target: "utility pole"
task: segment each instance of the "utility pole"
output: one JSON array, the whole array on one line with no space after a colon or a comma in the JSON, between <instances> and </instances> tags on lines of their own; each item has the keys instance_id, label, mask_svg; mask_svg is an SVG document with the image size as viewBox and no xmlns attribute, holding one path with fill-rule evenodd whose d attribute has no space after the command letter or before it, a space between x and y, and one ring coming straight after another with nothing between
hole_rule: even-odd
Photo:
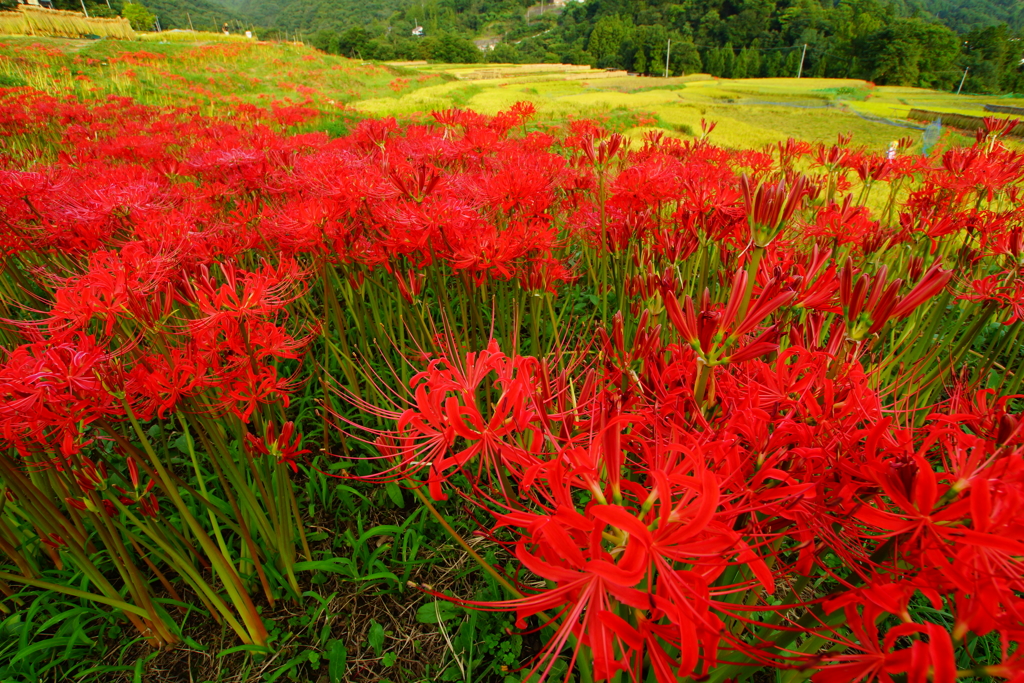
<instances>
[{"instance_id":1,"label":"utility pole","mask_svg":"<svg viewBox=\"0 0 1024 683\"><path fill-rule=\"evenodd\" d=\"M665 78L668 78L669 74L669 59L671 47L671 42L670 38L667 42L666 58L665 65Z\"/></svg>"},{"instance_id":2,"label":"utility pole","mask_svg":"<svg viewBox=\"0 0 1024 683\"><path fill-rule=\"evenodd\" d=\"M190 30L194 32L194 29L192 21L189 13L187 11L186 13L189 21L190 29Z\"/></svg>"},{"instance_id":3,"label":"utility pole","mask_svg":"<svg viewBox=\"0 0 1024 683\"><path fill-rule=\"evenodd\" d=\"M957 95L960 95L962 90L963 85L966 78L966 76L969 70L969 67L966 67L960 83L958 88Z\"/></svg>"},{"instance_id":4,"label":"utility pole","mask_svg":"<svg viewBox=\"0 0 1024 683\"><path fill-rule=\"evenodd\" d=\"M89 18L89 15L87 11L86 7L84 3L84 0L81 0L81 2L82 8L86 18Z\"/></svg>"},{"instance_id":5,"label":"utility pole","mask_svg":"<svg viewBox=\"0 0 1024 683\"><path fill-rule=\"evenodd\" d=\"M804 44L797 78L801 78L803 69L805 56L806 56L807 44Z\"/></svg>"}]
</instances>

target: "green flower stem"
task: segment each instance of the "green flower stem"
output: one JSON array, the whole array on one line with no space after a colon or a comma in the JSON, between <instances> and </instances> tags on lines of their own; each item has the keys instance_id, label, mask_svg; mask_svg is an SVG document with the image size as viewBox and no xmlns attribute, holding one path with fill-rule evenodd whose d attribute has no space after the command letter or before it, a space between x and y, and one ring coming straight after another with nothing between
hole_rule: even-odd
<instances>
[{"instance_id":1,"label":"green flower stem","mask_svg":"<svg viewBox=\"0 0 1024 683\"><path fill-rule=\"evenodd\" d=\"M122 399L123 406L135 431L160 478L164 481L168 495L193 534L198 540L215 571L222 580L233 602L239 610L246 627L239 635L244 641L260 645L266 644L268 634L249 596L245 591L240 578L233 568L229 565L188 508L175 487L171 483L165 469L153 449L127 401ZM184 569L191 566L186 561Z\"/></svg>"},{"instance_id":2,"label":"green flower stem","mask_svg":"<svg viewBox=\"0 0 1024 683\"><path fill-rule=\"evenodd\" d=\"M185 437L187 450L203 497L209 499L209 495L195 449L190 427L183 411L176 416L180 423ZM212 510L207 510L212 528L222 554L227 562L233 566L230 551L224 539L221 528ZM230 494L229 487L224 486L225 490Z\"/></svg>"},{"instance_id":3,"label":"green flower stem","mask_svg":"<svg viewBox=\"0 0 1024 683\"><path fill-rule=\"evenodd\" d=\"M760 263L764 252L764 248L754 245L747 271L747 282L739 308L736 317L736 321L741 321L745 318L756 281Z\"/></svg>"},{"instance_id":4,"label":"green flower stem","mask_svg":"<svg viewBox=\"0 0 1024 683\"><path fill-rule=\"evenodd\" d=\"M170 566L200 594L204 600L214 607L213 613L218 614L244 642L251 644L250 630L236 619L233 611L216 591L202 576L192 563L165 540L153 525L136 516L129 508L119 501L114 502L124 515L153 542L163 555L162 560Z\"/></svg>"},{"instance_id":5,"label":"green flower stem","mask_svg":"<svg viewBox=\"0 0 1024 683\"><path fill-rule=\"evenodd\" d=\"M417 482L407 481L409 487L431 514L445 530L478 564L485 571L512 595L516 598L526 597L509 582L489 563L472 548L465 540L450 524L432 504L429 499L422 491L420 486Z\"/></svg>"}]
</instances>

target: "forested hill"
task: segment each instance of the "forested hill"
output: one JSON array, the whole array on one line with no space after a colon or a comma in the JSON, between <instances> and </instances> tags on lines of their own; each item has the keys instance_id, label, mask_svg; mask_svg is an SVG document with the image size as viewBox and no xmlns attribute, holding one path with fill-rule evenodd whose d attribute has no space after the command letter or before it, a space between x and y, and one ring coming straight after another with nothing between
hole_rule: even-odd
<instances>
[{"instance_id":1,"label":"forested hill","mask_svg":"<svg viewBox=\"0 0 1024 683\"><path fill-rule=\"evenodd\" d=\"M219 30L226 22L233 30L242 30L242 27L248 28L251 22L221 5L209 0L140 0L158 18L162 29L187 29L191 27L197 30Z\"/></svg>"},{"instance_id":2,"label":"forested hill","mask_svg":"<svg viewBox=\"0 0 1024 683\"><path fill-rule=\"evenodd\" d=\"M669 67L673 73L700 71L728 77L795 76L800 72L811 76L859 78L881 83L946 88L954 87L968 68L967 88L974 92L1009 90L1024 91L1020 66L1024 44L1017 33L994 20L988 25L959 34L922 7L945 0L902 0L893 3L874 0L793 0L784 3L771 0L692 0L682 1L590 0L582 4L571 4L559 18L557 30L516 47L519 52L553 53L579 61L655 74L664 72L666 42L673 41ZM957 0L965 8L973 0Z\"/></svg>"},{"instance_id":3,"label":"forested hill","mask_svg":"<svg viewBox=\"0 0 1024 683\"><path fill-rule=\"evenodd\" d=\"M280 30L288 34L298 31L306 34L324 30L337 32L352 27L369 25L375 22L385 22L400 8L409 4L409 0L219 0L223 6L258 26Z\"/></svg>"},{"instance_id":4,"label":"forested hill","mask_svg":"<svg viewBox=\"0 0 1024 683\"><path fill-rule=\"evenodd\" d=\"M1004 23L1013 31L1024 31L1024 2L1020 0L906 0L909 10L917 9L931 14L959 33L966 33L970 31Z\"/></svg>"}]
</instances>

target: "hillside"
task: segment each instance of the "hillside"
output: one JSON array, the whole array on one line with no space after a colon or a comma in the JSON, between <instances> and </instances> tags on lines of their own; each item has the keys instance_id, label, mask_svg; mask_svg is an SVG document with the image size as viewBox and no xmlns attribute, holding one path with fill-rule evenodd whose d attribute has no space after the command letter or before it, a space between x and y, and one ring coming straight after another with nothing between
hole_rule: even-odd
<instances>
[{"instance_id":1,"label":"hillside","mask_svg":"<svg viewBox=\"0 0 1024 683\"><path fill-rule=\"evenodd\" d=\"M1013 31L1024 31L1024 4L1018 0L911 0L912 6L917 6L938 18L946 25L959 33L966 33L973 30L1004 23Z\"/></svg>"},{"instance_id":2,"label":"hillside","mask_svg":"<svg viewBox=\"0 0 1024 683\"><path fill-rule=\"evenodd\" d=\"M228 23L234 29L253 22L230 10L209 0L142 0L144 5L159 18L161 26L164 30L177 29L189 29L191 24L197 30L219 30L224 23Z\"/></svg>"},{"instance_id":3,"label":"hillside","mask_svg":"<svg viewBox=\"0 0 1024 683\"><path fill-rule=\"evenodd\" d=\"M757 33L785 33L794 21L820 32L820 27L812 26L825 14L888 13L895 16L934 19L958 33L1004 23L1013 31L1024 30L1024 4L1017 0L861 0L841 3L824 0L690 0L683 2L623 0L587 0L586 6L598 8L596 14L641 15L639 24L651 25L651 14L667 14L668 24L678 24L679 18L696 30L695 24L719 21L730 25L732 33L750 34L752 29ZM532 0L371 0L364 1L347 0L211 0L216 4L259 26L275 29L313 33L323 30L341 31L354 26L366 27L377 21L386 22L396 14L416 15L421 22L433 21L440 30L467 29L473 33L498 20L504 24L517 15L524 15L527 7L534 4ZM183 0L182 4L207 5L208 0ZM150 0L152 5L170 5L173 0Z\"/></svg>"},{"instance_id":4,"label":"hillside","mask_svg":"<svg viewBox=\"0 0 1024 683\"><path fill-rule=\"evenodd\" d=\"M387 19L400 7L407 4L405 0L297 0L220 0L223 7L243 17L245 21L261 27L288 32L299 31L309 33L321 30L339 31L352 26L360 26Z\"/></svg>"},{"instance_id":5,"label":"hillside","mask_svg":"<svg viewBox=\"0 0 1024 683\"><path fill-rule=\"evenodd\" d=\"M190 24L196 30L220 30L224 23L228 23L235 29L241 29L243 25L247 26L253 22L219 3L211 0L136 0L158 18L161 28L165 30L178 29L190 29ZM85 0L84 4L90 15L99 17L120 15L127 0ZM83 0L53 0L54 8L81 12L83 5Z\"/></svg>"}]
</instances>

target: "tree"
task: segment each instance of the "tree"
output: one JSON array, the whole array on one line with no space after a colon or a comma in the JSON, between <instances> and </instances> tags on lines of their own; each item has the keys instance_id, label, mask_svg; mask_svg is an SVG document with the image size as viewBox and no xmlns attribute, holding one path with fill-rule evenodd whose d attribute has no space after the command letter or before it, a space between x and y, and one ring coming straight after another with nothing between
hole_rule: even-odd
<instances>
[{"instance_id":1,"label":"tree","mask_svg":"<svg viewBox=\"0 0 1024 683\"><path fill-rule=\"evenodd\" d=\"M449 63L474 63L482 61L481 51L470 41L450 33L444 33L439 36L432 36L421 42L421 53L427 60Z\"/></svg>"},{"instance_id":2,"label":"tree","mask_svg":"<svg viewBox=\"0 0 1024 683\"><path fill-rule=\"evenodd\" d=\"M1005 25L1000 25L972 31L965 36L965 45L966 59L964 63L969 69L966 87L971 92L990 92L999 90L1009 72L1015 57L1011 49L1012 44L1008 39Z\"/></svg>"},{"instance_id":3,"label":"tree","mask_svg":"<svg viewBox=\"0 0 1024 683\"><path fill-rule=\"evenodd\" d=\"M618 58L623 40L628 36L629 30L616 13L615 15L606 16L597 21L590 35L586 50L594 57L594 64L599 67L618 66Z\"/></svg>"},{"instance_id":4,"label":"tree","mask_svg":"<svg viewBox=\"0 0 1024 683\"><path fill-rule=\"evenodd\" d=\"M89 17L106 18L112 18L118 16L117 12L110 7L105 4L91 5L87 5Z\"/></svg>"},{"instance_id":5,"label":"tree","mask_svg":"<svg viewBox=\"0 0 1024 683\"><path fill-rule=\"evenodd\" d=\"M367 30L360 26L354 26L346 30L338 39L338 52L350 58L366 58L367 46L370 36Z\"/></svg>"},{"instance_id":6,"label":"tree","mask_svg":"<svg viewBox=\"0 0 1024 683\"><path fill-rule=\"evenodd\" d=\"M720 48L713 48L706 52L704 60L704 66L707 73L716 76L724 76L724 59Z\"/></svg>"},{"instance_id":7,"label":"tree","mask_svg":"<svg viewBox=\"0 0 1024 683\"><path fill-rule=\"evenodd\" d=\"M747 51L745 48L734 58L730 75L730 78L738 79L747 78L748 74L747 67Z\"/></svg>"},{"instance_id":8,"label":"tree","mask_svg":"<svg viewBox=\"0 0 1024 683\"><path fill-rule=\"evenodd\" d=\"M763 75L768 78L783 77L785 66L785 56L781 50L771 50L765 57L763 65Z\"/></svg>"},{"instance_id":9,"label":"tree","mask_svg":"<svg viewBox=\"0 0 1024 683\"><path fill-rule=\"evenodd\" d=\"M670 56L670 70L672 75L683 75L701 72L703 67L700 55L692 40L684 40L679 42L673 41Z\"/></svg>"},{"instance_id":10,"label":"tree","mask_svg":"<svg viewBox=\"0 0 1024 683\"><path fill-rule=\"evenodd\" d=\"M727 43L722 49L723 64L722 75L727 78L734 78L734 73L736 61L736 55L733 47L731 43Z\"/></svg>"},{"instance_id":11,"label":"tree","mask_svg":"<svg viewBox=\"0 0 1024 683\"><path fill-rule=\"evenodd\" d=\"M748 78L756 78L762 76L762 59L760 47L756 45L743 51L747 54L745 54L746 72Z\"/></svg>"},{"instance_id":12,"label":"tree","mask_svg":"<svg viewBox=\"0 0 1024 683\"><path fill-rule=\"evenodd\" d=\"M486 61L493 63L520 63L522 57L516 47L507 43L500 43L495 46L494 50L490 51L486 54Z\"/></svg>"},{"instance_id":13,"label":"tree","mask_svg":"<svg viewBox=\"0 0 1024 683\"><path fill-rule=\"evenodd\" d=\"M634 71L651 75L660 75L664 73L665 61L665 53L668 37L664 26L637 26L634 32L634 40L635 52L633 56L632 65Z\"/></svg>"},{"instance_id":14,"label":"tree","mask_svg":"<svg viewBox=\"0 0 1024 683\"><path fill-rule=\"evenodd\" d=\"M796 77L798 74L802 51L799 49L794 48L788 52L783 66L782 71L779 75L782 77Z\"/></svg>"},{"instance_id":15,"label":"tree","mask_svg":"<svg viewBox=\"0 0 1024 683\"><path fill-rule=\"evenodd\" d=\"M735 42L741 45L749 45L763 36L767 31L771 16L776 7L776 2L772 0L744 0L739 12L726 19L726 32L730 42Z\"/></svg>"},{"instance_id":16,"label":"tree","mask_svg":"<svg viewBox=\"0 0 1024 683\"><path fill-rule=\"evenodd\" d=\"M632 62L632 69L637 73L643 74L643 73L647 72L648 66L647 60L644 52L642 49L638 49L634 54Z\"/></svg>"},{"instance_id":17,"label":"tree","mask_svg":"<svg viewBox=\"0 0 1024 683\"><path fill-rule=\"evenodd\" d=\"M960 53L960 38L946 27L915 18L896 20L875 33L868 42L870 49L868 53L871 69L871 79L880 84L947 88L955 79Z\"/></svg>"},{"instance_id":18,"label":"tree","mask_svg":"<svg viewBox=\"0 0 1024 683\"><path fill-rule=\"evenodd\" d=\"M156 17L146 8L142 5L137 3L126 3L122 9L122 16L127 19L134 30L141 31L148 31L152 30Z\"/></svg>"},{"instance_id":19,"label":"tree","mask_svg":"<svg viewBox=\"0 0 1024 683\"><path fill-rule=\"evenodd\" d=\"M327 30L321 30L314 34L309 40L313 47L324 52L331 54L339 54L339 35L333 31Z\"/></svg>"}]
</instances>

